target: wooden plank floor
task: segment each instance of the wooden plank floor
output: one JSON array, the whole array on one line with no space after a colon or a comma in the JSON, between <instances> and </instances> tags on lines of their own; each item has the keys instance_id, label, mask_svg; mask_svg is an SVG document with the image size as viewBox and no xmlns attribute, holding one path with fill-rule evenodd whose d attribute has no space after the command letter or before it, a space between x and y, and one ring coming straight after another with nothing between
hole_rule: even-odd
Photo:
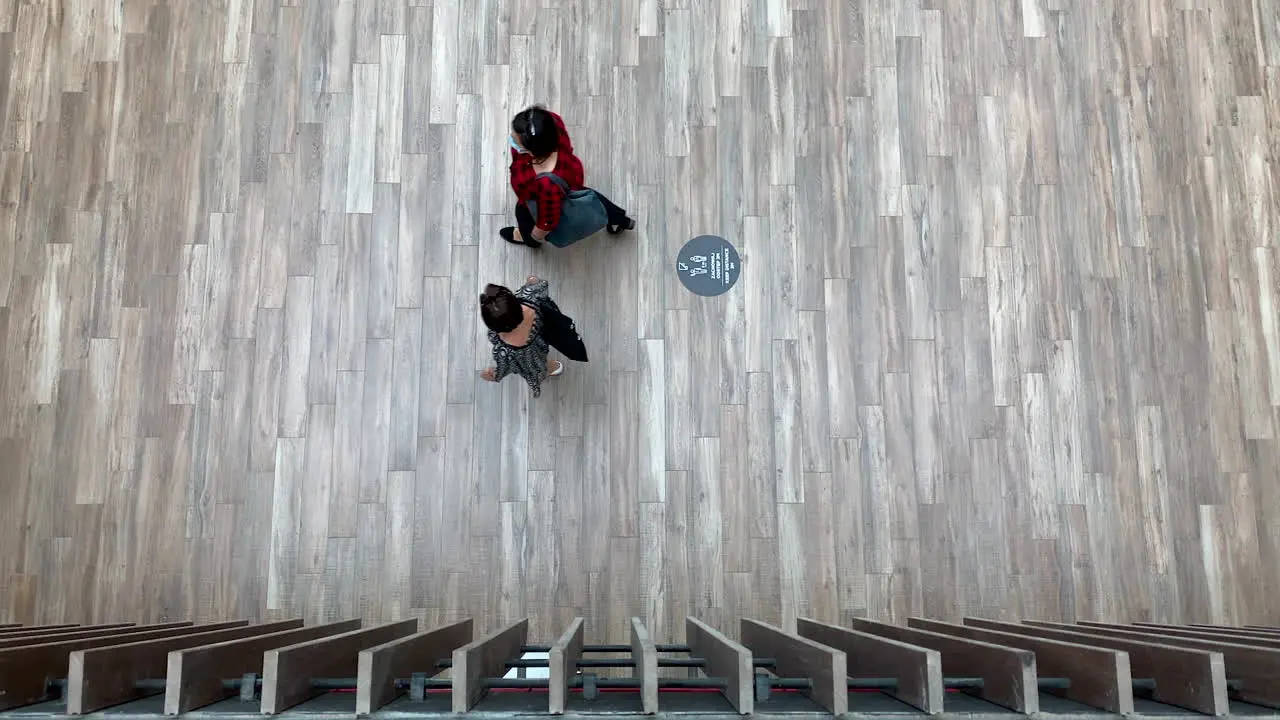
<instances>
[{"instance_id":1,"label":"wooden plank floor","mask_svg":"<svg viewBox=\"0 0 1280 720\"><path fill-rule=\"evenodd\" d=\"M549 642L578 614L589 618L588 638L625 642L631 616L643 617L658 643L682 637L686 613L731 633L740 614L793 629L795 619L1013 617L1272 624L1279 623L1280 527L1266 514L1280 505L1280 242L1280 4L1275 0L610 0L0 0L0 620L34 623L284 618L449 621L474 615L478 635L530 615L532 639ZM509 248L495 238L513 209L505 172L508 117L534 100L563 112L594 184L638 217L639 232L562 251ZM531 272L547 278L560 305L577 318L594 360L553 381L537 402L516 379L495 387L477 378L489 359L474 301L483 282L517 283ZM670 268L679 245L701 232L728 236L744 255L744 277L729 295L705 301L685 292Z\"/></svg>"}]
</instances>

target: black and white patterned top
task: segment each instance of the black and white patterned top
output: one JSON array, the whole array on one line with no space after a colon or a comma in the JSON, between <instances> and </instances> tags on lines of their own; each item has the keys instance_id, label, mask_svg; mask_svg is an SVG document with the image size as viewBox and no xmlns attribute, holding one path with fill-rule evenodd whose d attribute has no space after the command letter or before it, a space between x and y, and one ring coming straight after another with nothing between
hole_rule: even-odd
<instances>
[{"instance_id":1,"label":"black and white patterned top","mask_svg":"<svg viewBox=\"0 0 1280 720\"><path fill-rule=\"evenodd\" d=\"M539 280L534 283L529 283L514 292L515 296L524 304L534 308L536 314L527 344L520 346L512 346L504 342L496 331L489 330L488 336L493 348L493 356L495 368L495 380L500 381L508 375L518 374L528 382L534 397L540 396L542 382L549 375L547 370L549 346L543 335L543 321L538 301L548 298L549 283L545 280Z\"/></svg>"}]
</instances>

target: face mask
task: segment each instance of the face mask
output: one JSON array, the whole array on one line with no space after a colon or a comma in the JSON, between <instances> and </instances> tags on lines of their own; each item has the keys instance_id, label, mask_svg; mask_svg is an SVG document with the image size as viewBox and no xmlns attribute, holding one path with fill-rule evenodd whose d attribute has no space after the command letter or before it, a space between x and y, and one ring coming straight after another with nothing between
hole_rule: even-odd
<instances>
[{"instance_id":1,"label":"face mask","mask_svg":"<svg viewBox=\"0 0 1280 720\"><path fill-rule=\"evenodd\" d=\"M520 154L528 154L528 151L521 147L512 137L508 136L508 141L510 148Z\"/></svg>"}]
</instances>

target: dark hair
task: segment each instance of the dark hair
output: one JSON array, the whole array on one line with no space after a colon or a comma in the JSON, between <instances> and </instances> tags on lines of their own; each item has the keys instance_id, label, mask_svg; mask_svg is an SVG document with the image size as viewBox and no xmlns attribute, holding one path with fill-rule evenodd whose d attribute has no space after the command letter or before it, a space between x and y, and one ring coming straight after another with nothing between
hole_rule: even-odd
<instances>
[{"instance_id":1,"label":"dark hair","mask_svg":"<svg viewBox=\"0 0 1280 720\"><path fill-rule=\"evenodd\" d=\"M511 290L503 286L488 283L480 297L481 316L486 326L493 331L500 333L510 332L520 325L524 319L524 314L522 305Z\"/></svg>"},{"instance_id":2,"label":"dark hair","mask_svg":"<svg viewBox=\"0 0 1280 720\"><path fill-rule=\"evenodd\" d=\"M559 129L552 114L543 106L535 105L519 112L513 118L511 127L513 132L519 139L520 145L535 158L545 158L555 152L559 144Z\"/></svg>"}]
</instances>

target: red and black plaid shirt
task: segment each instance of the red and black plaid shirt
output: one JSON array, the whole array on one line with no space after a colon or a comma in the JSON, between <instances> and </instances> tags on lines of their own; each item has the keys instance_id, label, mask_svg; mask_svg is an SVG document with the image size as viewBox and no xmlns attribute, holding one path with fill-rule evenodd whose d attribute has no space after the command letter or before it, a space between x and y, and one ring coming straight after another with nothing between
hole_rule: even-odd
<instances>
[{"instance_id":1,"label":"red and black plaid shirt","mask_svg":"<svg viewBox=\"0 0 1280 720\"><path fill-rule=\"evenodd\" d=\"M518 153L513 148L510 170L511 185L520 202L524 203L534 199L537 203L536 226L546 231L552 231L559 223L565 192L550 178L538 178L531 155ZM571 190L579 190L585 186L585 174L581 161L575 156L569 135L561 117L551 112L559 132L558 156L554 173L565 181Z\"/></svg>"}]
</instances>

